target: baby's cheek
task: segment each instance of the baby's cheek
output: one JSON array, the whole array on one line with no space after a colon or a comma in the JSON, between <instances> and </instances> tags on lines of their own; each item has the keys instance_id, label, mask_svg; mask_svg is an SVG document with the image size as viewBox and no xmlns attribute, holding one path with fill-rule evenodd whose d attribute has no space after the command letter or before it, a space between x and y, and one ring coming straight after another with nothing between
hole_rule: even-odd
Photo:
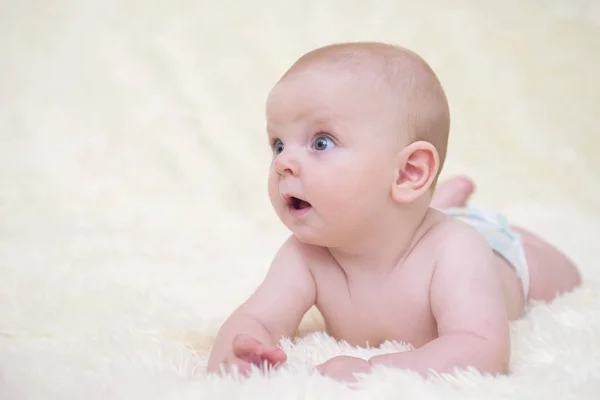
<instances>
[{"instance_id":1,"label":"baby's cheek","mask_svg":"<svg viewBox=\"0 0 600 400\"><path fill-rule=\"evenodd\" d=\"M336 224L340 229L350 231L359 228L368 213L368 206L364 201L364 199L360 199L357 197L350 196L336 199L333 198L329 199L328 209L330 210L331 219L335 220Z\"/></svg>"}]
</instances>

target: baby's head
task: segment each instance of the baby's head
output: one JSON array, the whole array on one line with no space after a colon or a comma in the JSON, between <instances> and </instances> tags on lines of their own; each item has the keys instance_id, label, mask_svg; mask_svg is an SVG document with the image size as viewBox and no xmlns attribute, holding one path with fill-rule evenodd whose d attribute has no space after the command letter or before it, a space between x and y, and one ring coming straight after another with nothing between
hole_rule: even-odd
<instances>
[{"instance_id":1,"label":"baby's head","mask_svg":"<svg viewBox=\"0 0 600 400\"><path fill-rule=\"evenodd\" d=\"M277 214L288 228L300 239L315 244L333 246L360 232L367 232L384 219L403 212L426 212L432 190L444 162L449 131L449 108L444 92L434 72L419 56L405 49L382 43L346 43L327 46L309 52L296 61L270 92L266 109L269 138L274 154L269 180L269 195Z\"/></svg>"}]
</instances>

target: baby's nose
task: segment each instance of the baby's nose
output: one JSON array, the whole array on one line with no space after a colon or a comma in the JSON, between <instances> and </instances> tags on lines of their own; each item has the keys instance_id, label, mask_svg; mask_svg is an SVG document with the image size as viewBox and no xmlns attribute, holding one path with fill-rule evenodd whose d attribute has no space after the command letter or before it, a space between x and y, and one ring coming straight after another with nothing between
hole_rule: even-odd
<instances>
[{"instance_id":1,"label":"baby's nose","mask_svg":"<svg viewBox=\"0 0 600 400\"><path fill-rule=\"evenodd\" d=\"M293 175L297 175L300 170L300 165L297 159L288 151L284 150L283 152L278 155L275 159L274 164L276 172L281 175L289 174Z\"/></svg>"}]
</instances>

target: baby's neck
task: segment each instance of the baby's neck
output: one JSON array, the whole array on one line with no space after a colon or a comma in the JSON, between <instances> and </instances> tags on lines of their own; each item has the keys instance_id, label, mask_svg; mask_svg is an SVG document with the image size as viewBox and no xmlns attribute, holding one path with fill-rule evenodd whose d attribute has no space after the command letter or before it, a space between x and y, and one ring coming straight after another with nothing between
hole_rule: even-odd
<instances>
[{"instance_id":1,"label":"baby's neck","mask_svg":"<svg viewBox=\"0 0 600 400\"><path fill-rule=\"evenodd\" d=\"M366 273L385 275L401 264L410 253L413 248L431 227L435 218L431 215L435 213L428 205L417 204L409 209L395 210L376 227L373 232L366 232L359 242L350 243L342 248L329 248L330 253L335 260L348 276L362 276Z\"/></svg>"}]
</instances>

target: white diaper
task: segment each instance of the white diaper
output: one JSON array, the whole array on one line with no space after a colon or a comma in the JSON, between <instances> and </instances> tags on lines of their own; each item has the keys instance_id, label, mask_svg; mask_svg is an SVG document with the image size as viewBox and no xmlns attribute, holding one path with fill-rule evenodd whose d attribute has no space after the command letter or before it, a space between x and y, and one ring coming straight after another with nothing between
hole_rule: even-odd
<instances>
[{"instance_id":1,"label":"white diaper","mask_svg":"<svg viewBox=\"0 0 600 400\"><path fill-rule=\"evenodd\" d=\"M484 237L495 252L507 260L514 268L522 283L525 298L527 298L529 287L529 271L521 236L520 234L510 229L508 221L502 214L470 207L458 207L440 210L448 215L455 217L477 229Z\"/></svg>"}]
</instances>

